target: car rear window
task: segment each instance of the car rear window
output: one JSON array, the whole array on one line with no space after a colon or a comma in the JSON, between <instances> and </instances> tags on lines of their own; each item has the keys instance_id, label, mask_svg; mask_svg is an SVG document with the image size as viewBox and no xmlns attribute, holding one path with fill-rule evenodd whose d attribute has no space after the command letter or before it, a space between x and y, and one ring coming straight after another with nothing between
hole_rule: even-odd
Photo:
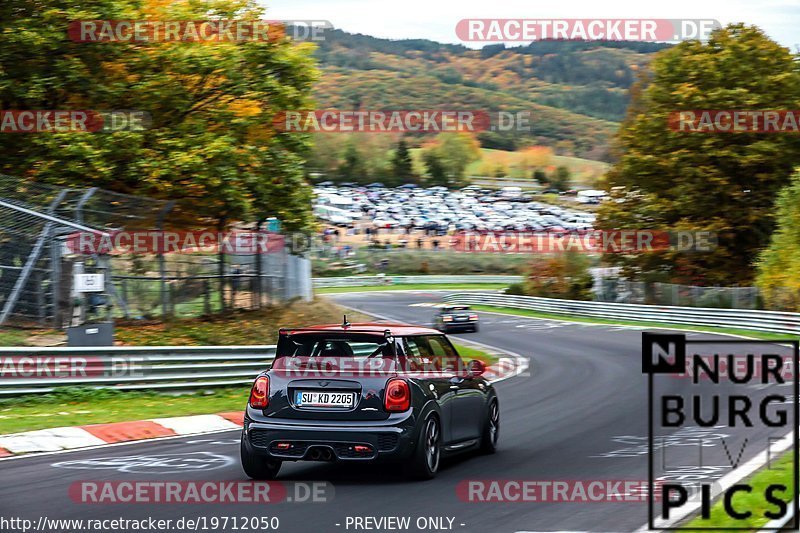
<instances>
[{"instance_id":1,"label":"car rear window","mask_svg":"<svg viewBox=\"0 0 800 533\"><path fill-rule=\"evenodd\" d=\"M316 358L343 358L364 359L372 357L393 357L391 347L386 337L374 335L332 334L305 333L300 334L280 336L276 356L280 358L291 357Z\"/></svg>"}]
</instances>

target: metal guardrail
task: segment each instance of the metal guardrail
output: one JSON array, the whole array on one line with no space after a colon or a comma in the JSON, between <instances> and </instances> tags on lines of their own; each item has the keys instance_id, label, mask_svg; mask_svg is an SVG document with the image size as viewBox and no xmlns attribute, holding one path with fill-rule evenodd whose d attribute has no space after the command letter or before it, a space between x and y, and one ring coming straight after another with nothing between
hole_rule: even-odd
<instances>
[{"instance_id":1,"label":"metal guardrail","mask_svg":"<svg viewBox=\"0 0 800 533\"><path fill-rule=\"evenodd\" d=\"M680 307L565 300L537 297L504 295L495 293L470 292L445 295L444 300L449 303L476 304L577 316L619 320L647 321L676 324L739 328L783 334L800 335L800 313L754 310L711 308Z\"/></svg>"},{"instance_id":2,"label":"metal guardrail","mask_svg":"<svg viewBox=\"0 0 800 533\"><path fill-rule=\"evenodd\" d=\"M411 276L385 276L376 275L372 276L357 276L313 278L313 288L340 287L371 286L415 284L465 284L488 283L517 283L523 281L523 276L505 275L433 275Z\"/></svg>"},{"instance_id":3,"label":"metal guardrail","mask_svg":"<svg viewBox=\"0 0 800 533\"><path fill-rule=\"evenodd\" d=\"M268 367L274 359L276 347L272 345L248 346L154 347L20 348L0 348L0 397L51 392L60 387L75 386L129 390L202 388L237 385L249 385L257 374ZM27 374L29 370L35 375L22 375L20 371Z\"/></svg>"}]
</instances>

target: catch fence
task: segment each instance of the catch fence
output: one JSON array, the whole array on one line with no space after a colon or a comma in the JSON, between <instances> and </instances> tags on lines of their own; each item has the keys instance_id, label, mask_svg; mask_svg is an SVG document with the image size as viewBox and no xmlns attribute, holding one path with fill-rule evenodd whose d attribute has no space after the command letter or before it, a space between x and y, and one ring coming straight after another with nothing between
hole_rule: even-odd
<instances>
[{"instance_id":1,"label":"catch fence","mask_svg":"<svg viewBox=\"0 0 800 533\"><path fill-rule=\"evenodd\" d=\"M230 250L220 247L215 251L168 252L159 249L87 250L76 243L76 235L88 235L98 240L122 233L168 232L184 226L192 213L176 213L173 202L123 194L96 188L67 188L0 175L0 324L30 325L60 328L92 321L105 321L111 318L144 319L203 315L234 309L257 309L295 298L311 299L310 262L293 254L283 245L271 246L267 253ZM102 274L103 288L95 292L83 293L75 286L81 274ZM240 222L232 229L243 234L266 234L267 221ZM205 219L199 213L195 220ZM273 239L281 237L271 232Z\"/></svg>"}]
</instances>

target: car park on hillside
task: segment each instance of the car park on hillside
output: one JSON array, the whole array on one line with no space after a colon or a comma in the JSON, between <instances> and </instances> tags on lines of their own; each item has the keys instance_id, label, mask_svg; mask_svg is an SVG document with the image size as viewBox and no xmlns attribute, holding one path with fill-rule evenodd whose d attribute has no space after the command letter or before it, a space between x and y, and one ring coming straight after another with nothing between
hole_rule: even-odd
<instances>
[{"instance_id":1,"label":"car park on hillside","mask_svg":"<svg viewBox=\"0 0 800 533\"><path fill-rule=\"evenodd\" d=\"M459 191L449 191L443 187L419 188L387 188L376 184L372 188L352 186L319 186L315 188L318 208L341 206L346 208L345 213L337 213L335 219L320 217L325 221L339 225L355 226L367 224L376 228L389 229L400 228L422 230L441 235L449 231L543 231L575 232L592 230L595 218L592 213L575 209L570 209L536 201L514 188L508 190L496 191L469 186ZM348 215L352 220L343 223Z\"/></svg>"}]
</instances>

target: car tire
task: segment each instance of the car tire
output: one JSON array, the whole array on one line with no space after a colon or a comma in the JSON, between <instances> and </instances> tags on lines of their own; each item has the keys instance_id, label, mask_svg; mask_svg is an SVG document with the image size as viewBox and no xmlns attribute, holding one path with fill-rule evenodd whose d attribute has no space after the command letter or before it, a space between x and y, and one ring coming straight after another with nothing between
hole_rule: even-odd
<instances>
[{"instance_id":1,"label":"car tire","mask_svg":"<svg viewBox=\"0 0 800 533\"><path fill-rule=\"evenodd\" d=\"M476 325L474 325L472 331L476 333L479 331L479 327L476 323Z\"/></svg>"},{"instance_id":2,"label":"car tire","mask_svg":"<svg viewBox=\"0 0 800 533\"><path fill-rule=\"evenodd\" d=\"M243 434L241 442L240 449L241 465L246 475L250 478L256 480L272 480L276 478L281 466L282 462L277 460L271 459L254 453L248 448Z\"/></svg>"},{"instance_id":3,"label":"car tire","mask_svg":"<svg viewBox=\"0 0 800 533\"><path fill-rule=\"evenodd\" d=\"M416 448L407 466L407 473L412 479L425 480L433 479L437 474L441 458L441 425L437 416L431 415L425 421L419 434Z\"/></svg>"},{"instance_id":4,"label":"car tire","mask_svg":"<svg viewBox=\"0 0 800 533\"><path fill-rule=\"evenodd\" d=\"M499 403L495 397L490 402L487 412L487 417L482 436L480 448L481 452L485 454L494 454L497 448L497 444L499 435Z\"/></svg>"}]
</instances>

